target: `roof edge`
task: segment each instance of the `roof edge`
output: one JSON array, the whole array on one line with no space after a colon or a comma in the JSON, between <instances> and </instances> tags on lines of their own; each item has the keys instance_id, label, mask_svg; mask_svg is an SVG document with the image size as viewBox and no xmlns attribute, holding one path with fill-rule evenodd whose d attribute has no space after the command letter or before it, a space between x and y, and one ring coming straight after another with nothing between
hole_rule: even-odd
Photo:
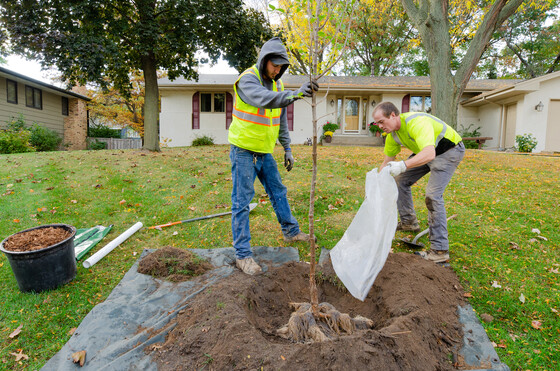
<instances>
[{"instance_id":1,"label":"roof edge","mask_svg":"<svg viewBox=\"0 0 560 371\"><path fill-rule=\"evenodd\" d=\"M91 98L71 91L63 89L36 79L32 78L16 72L10 70L0 66L0 72L19 78L44 87L52 90L79 98L87 101L91 101Z\"/></svg>"}]
</instances>

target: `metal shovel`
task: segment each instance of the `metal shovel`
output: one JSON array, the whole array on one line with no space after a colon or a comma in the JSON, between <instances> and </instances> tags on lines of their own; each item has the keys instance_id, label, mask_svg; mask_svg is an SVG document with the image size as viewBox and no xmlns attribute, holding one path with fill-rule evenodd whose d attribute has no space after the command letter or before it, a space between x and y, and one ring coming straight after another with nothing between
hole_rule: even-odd
<instances>
[{"instance_id":1,"label":"metal shovel","mask_svg":"<svg viewBox=\"0 0 560 371\"><path fill-rule=\"evenodd\" d=\"M412 241L411 242L409 238L400 238L400 241L404 242L409 248L414 249L422 249L426 246L422 243L417 242L419 238L423 236L429 232L429 228L422 231L416 235ZM447 221L451 220L457 216L457 214L453 214L453 215L447 218Z\"/></svg>"}]
</instances>

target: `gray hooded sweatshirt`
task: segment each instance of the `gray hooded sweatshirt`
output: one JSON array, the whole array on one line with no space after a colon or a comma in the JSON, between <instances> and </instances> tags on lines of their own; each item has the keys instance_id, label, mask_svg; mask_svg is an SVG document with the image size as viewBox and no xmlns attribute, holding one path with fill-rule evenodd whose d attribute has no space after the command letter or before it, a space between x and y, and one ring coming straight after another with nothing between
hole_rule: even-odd
<instances>
[{"instance_id":1,"label":"gray hooded sweatshirt","mask_svg":"<svg viewBox=\"0 0 560 371\"><path fill-rule=\"evenodd\" d=\"M274 37L265 43L260 51L257 63L257 67L262 80L262 84L256 76L252 74L245 74L237 83L237 91L241 99L246 103L254 107L271 109L274 108L285 108L299 98L294 99L295 91L287 90L280 92L274 92L272 89L272 82L264 78L266 68L266 64L272 55L280 56L287 61L289 61L286 49L279 37ZM287 109L282 109L281 113L280 122L279 135L278 139L285 151L290 150L290 139L287 120ZM282 67L275 79L277 81L284 73L289 66L287 62Z\"/></svg>"}]
</instances>

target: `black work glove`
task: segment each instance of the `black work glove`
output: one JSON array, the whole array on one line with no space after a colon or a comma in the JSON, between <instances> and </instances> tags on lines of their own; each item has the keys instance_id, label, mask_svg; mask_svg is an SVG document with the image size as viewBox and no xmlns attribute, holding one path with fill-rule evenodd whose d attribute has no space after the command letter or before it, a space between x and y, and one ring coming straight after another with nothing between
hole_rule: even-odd
<instances>
[{"instance_id":1,"label":"black work glove","mask_svg":"<svg viewBox=\"0 0 560 371\"><path fill-rule=\"evenodd\" d=\"M288 172L293 168L294 160L291 150L290 151L286 151L284 157L284 165L286 169Z\"/></svg>"},{"instance_id":2,"label":"black work glove","mask_svg":"<svg viewBox=\"0 0 560 371\"><path fill-rule=\"evenodd\" d=\"M312 97L313 93L314 90L315 92L319 90L319 86L317 82L313 80L312 82L307 82L302 85L296 92L296 96L301 97L300 93L305 97Z\"/></svg>"}]
</instances>

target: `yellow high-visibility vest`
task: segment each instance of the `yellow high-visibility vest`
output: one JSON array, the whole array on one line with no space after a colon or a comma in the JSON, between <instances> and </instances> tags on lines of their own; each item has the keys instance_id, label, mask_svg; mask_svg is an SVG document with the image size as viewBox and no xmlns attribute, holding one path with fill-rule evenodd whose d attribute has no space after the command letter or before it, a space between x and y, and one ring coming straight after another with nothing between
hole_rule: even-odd
<instances>
[{"instance_id":1,"label":"yellow high-visibility vest","mask_svg":"<svg viewBox=\"0 0 560 371\"><path fill-rule=\"evenodd\" d=\"M254 107L244 102L239 96L237 90L237 83L244 75L249 73L253 74L263 83L256 64L242 73L236 81L234 85L234 89L235 95L232 116L232 122L229 128L228 141L235 146L252 151L262 153L272 153L279 135L281 108L267 109ZM282 81L273 81L273 91L283 91L284 87Z\"/></svg>"}]
</instances>

